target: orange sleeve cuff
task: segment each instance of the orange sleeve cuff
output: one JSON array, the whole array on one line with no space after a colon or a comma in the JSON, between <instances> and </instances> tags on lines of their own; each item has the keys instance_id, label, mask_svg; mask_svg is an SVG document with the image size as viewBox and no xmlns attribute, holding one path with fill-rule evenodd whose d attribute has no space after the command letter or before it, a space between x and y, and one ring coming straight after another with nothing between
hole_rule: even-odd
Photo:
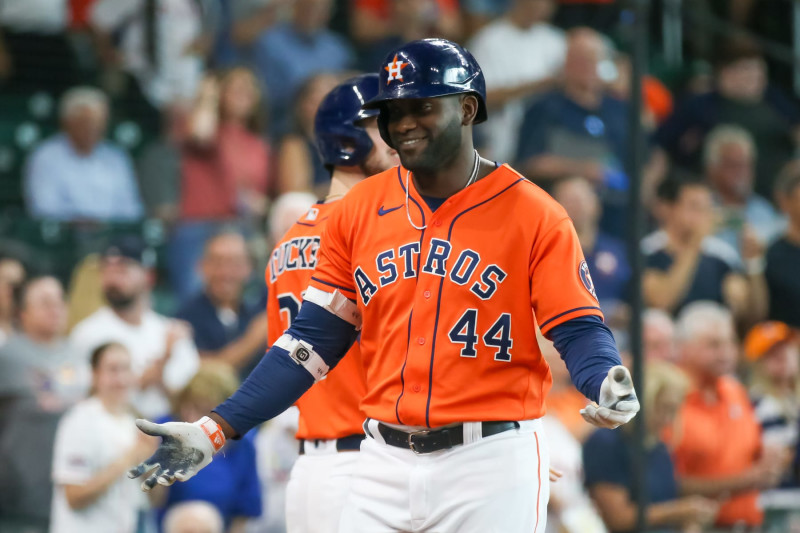
<instances>
[{"instance_id":1,"label":"orange sleeve cuff","mask_svg":"<svg viewBox=\"0 0 800 533\"><path fill-rule=\"evenodd\" d=\"M596 316L603 320L605 319L601 309L596 306L585 306L571 309L544 320L540 325L540 329L543 335L545 335L554 327L572 319L584 316Z\"/></svg>"}]
</instances>

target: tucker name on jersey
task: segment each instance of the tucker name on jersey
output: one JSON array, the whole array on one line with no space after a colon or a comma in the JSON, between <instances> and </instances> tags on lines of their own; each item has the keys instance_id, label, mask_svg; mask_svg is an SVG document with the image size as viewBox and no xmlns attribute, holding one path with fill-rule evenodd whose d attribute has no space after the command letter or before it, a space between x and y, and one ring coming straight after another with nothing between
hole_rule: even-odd
<instances>
[{"instance_id":1,"label":"tucker name on jersey","mask_svg":"<svg viewBox=\"0 0 800 533\"><path fill-rule=\"evenodd\" d=\"M319 249L320 240L320 236L305 236L292 239L283 243L273 251L269 264L269 273L271 282L275 282L280 275L287 271L302 270L314 270L317 262L317 253Z\"/></svg>"}]
</instances>

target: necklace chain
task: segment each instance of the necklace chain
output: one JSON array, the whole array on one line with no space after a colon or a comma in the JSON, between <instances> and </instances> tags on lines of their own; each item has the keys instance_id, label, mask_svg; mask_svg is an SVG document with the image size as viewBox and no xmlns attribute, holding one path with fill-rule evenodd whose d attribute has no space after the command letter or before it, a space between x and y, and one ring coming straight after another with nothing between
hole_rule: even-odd
<instances>
[{"instance_id":1,"label":"necklace chain","mask_svg":"<svg viewBox=\"0 0 800 533\"><path fill-rule=\"evenodd\" d=\"M407 217L409 222L413 228L419 231L422 231L427 228L427 224L422 225L421 227L416 225L411 218L409 204L409 192L410 170L407 170L405 184L405 205ZM480 157L476 149L474 152L474 159L472 172L462 190L468 187L476 180L479 167Z\"/></svg>"}]
</instances>

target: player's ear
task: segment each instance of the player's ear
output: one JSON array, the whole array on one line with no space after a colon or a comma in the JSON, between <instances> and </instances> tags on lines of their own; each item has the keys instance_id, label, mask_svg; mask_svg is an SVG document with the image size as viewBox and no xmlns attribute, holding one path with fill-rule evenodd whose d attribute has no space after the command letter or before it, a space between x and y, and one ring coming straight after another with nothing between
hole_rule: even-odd
<instances>
[{"instance_id":1,"label":"player's ear","mask_svg":"<svg viewBox=\"0 0 800 533\"><path fill-rule=\"evenodd\" d=\"M461 97L462 125L471 125L474 121L477 115L479 107L477 98L472 94L466 94Z\"/></svg>"}]
</instances>

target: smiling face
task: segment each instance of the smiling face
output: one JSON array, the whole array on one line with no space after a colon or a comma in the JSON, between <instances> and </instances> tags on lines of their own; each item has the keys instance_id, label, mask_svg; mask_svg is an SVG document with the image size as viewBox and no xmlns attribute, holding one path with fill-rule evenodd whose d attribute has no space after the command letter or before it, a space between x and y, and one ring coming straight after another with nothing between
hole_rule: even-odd
<instances>
[{"instance_id":1,"label":"smiling face","mask_svg":"<svg viewBox=\"0 0 800 533\"><path fill-rule=\"evenodd\" d=\"M32 338L47 341L54 339L65 332L67 325L67 308L61 283L53 277L44 277L31 282L25 291L19 311L19 316L22 330Z\"/></svg>"},{"instance_id":2,"label":"smiling face","mask_svg":"<svg viewBox=\"0 0 800 533\"><path fill-rule=\"evenodd\" d=\"M752 147L745 142L727 142L719 147L714 161L709 163L707 173L711 184L726 197L736 198L745 201L752 191L755 165L755 159Z\"/></svg>"},{"instance_id":3,"label":"smiling face","mask_svg":"<svg viewBox=\"0 0 800 533\"><path fill-rule=\"evenodd\" d=\"M702 381L708 381L729 374L735 370L737 357L736 338L733 323L729 320L715 319L698 326L692 338L684 340L681 357L684 366Z\"/></svg>"},{"instance_id":4,"label":"smiling face","mask_svg":"<svg viewBox=\"0 0 800 533\"><path fill-rule=\"evenodd\" d=\"M404 167L413 172L432 172L447 166L458 155L464 134L462 125L471 123L477 111L477 99L471 95L453 95L435 98L389 100L383 113L387 113L387 129L389 137L397 152ZM465 119L465 110L472 115Z\"/></svg>"},{"instance_id":5,"label":"smiling face","mask_svg":"<svg viewBox=\"0 0 800 533\"><path fill-rule=\"evenodd\" d=\"M241 235L231 233L220 235L212 239L207 243L204 256L201 264L201 268L206 285L206 292L217 305L230 305L238 301L244 286L251 272L251 266L246 243Z\"/></svg>"},{"instance_id":6,"label":"smiling face","mask_svg":"<svg viewBox=\"0 0 800 533\"><path fill-rule=\"evenodd\" d=\"M107 347L99 357L93 369L93 387L96 396L112 404L120 405L126 403L135 381L134 375L131 368L131 360L129 352L120 345L112 345Z\"/></svg>"}]
</instances>

